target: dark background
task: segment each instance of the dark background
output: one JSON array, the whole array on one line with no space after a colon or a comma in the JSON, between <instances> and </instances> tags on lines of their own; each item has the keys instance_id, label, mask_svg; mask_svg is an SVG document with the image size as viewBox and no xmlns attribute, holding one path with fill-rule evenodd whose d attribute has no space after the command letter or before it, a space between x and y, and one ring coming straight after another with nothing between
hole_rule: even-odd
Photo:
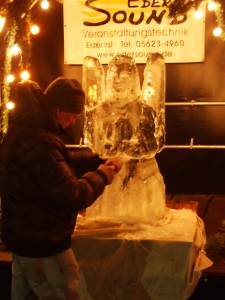
<instances>
[{"instance_id":1,"label":"dark background","mask_svg":"<svg viewBox=\"0 0 225 300\"><path fill-rule=\"evenodd\" d=\"M166 64L166 102L189 102L193 100L204 102L225 102L225 42L219 38L213 37L212 31L216 26L214 13L207 12L206 21L205 56L205 61L201 63L183 64ZM166 185L167 194L225 194L225 149L172 149L164 148L156 157ZM78 79L81 83L82 73L82 66L76 66L64 65L63 16L63 5L56 1L52 1L50 10L44 12L36 4L32 10L32 20L36 21L41 27L40 35L32 38L33 45L30 71L32 80L37 81L44 90L50 82L58 76L68 76ZM225 106L189 106L166 107L166 145L189 145L192 137L195 145L225 145ZM211 276L203 275L193 295L190 300L203 299L207 300L224 298L224 276ZM10 299L11 265L0 265L0 295L5 299ZM211 202L212 196L206 206L208 208L212 204L209 210L215 219L202 219L209 225L217 224L223 217L224 211L219 208ZM82 134L82 118L79 123L68 131L68 143L78 143ZM141 80L143 77L144 65L138 65ZM221 263L223 269L224 263L224 258ZM79 47L79 40L76 45ZM192 49L195 51L195 44Z\"/></svg>"},{"instance_id":2,"label":"dark background","mask_svg":"<svg viewBox=\"0 0 225 300\"><path fill-rule=\"evenodd\" d=\"M216 26L215 16L214 12L207 12L206 21L205 54L205 61L200 63L166 64L166 102L189 102L193 100L201 102L225 102L225 42L221 39L213 36L212 31ZM218 148L208 149L172 149L164 148L156 157L166 185L167 194L225 194L225 149ZM32 79L37 81L44 90L51 81L61 75L73 77L81 82L82 76L82 66L64 65L63 9L60 3L55 1L49 10L45 12L36 5L32 10L32 19L41 25L41 31L39 35L32 38L33 45L30 71ZM225 106L192 106L166 106L166 145L189 145L192 138L194 145L225 145ZM68 131L68 144L78 143L82 134L82 127L83 123L82 118L79 123ZM144 65L138 64L141 81L143 77ZM76 45L79 47L79 40ZM192 49L195 51L195 44Z\"/></svg>"}]
</instances>

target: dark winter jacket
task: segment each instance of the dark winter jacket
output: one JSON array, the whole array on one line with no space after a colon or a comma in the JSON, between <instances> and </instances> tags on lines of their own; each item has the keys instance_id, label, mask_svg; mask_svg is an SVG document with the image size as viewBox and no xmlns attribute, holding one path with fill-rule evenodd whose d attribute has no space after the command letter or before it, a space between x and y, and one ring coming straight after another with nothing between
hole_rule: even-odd
<instances>
[{"instance_id":1,"label":"dark winter jacket","mask_svg":"<svg viewBox=\"0 0 225 300\"><path fill-rule=\"evenodd\" d=\"M54 126L43 116L42 106L44 99L41 94L37 96L32 82L20 90L29 91L11 118L10 125L1 147L1 158L0 171L2 211L2 239L6 247L14 253L18 255L30 257L39 257L53 255L70 247L72 234L74 229L78 212L91 205L102 193L106 184L106 179L103 173L95 168L102 162L96 155L85 152L80 155L76 153L72 156L53 130Z\"/></svg>"}]
</instances>

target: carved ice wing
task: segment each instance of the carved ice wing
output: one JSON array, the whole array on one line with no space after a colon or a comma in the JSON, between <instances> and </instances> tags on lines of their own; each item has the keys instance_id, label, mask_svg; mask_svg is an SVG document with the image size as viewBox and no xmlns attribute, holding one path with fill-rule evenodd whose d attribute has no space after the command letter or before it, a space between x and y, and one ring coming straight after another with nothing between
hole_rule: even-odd
<instances>
[{"instance_id":1,"label":"carved ice wing","mask_svg":"<svg viewBox=\"0 0 225 300\"><path fill-rule=\"evenodd\" d=\"M89 56L85 56L83 63L83 68L82 85L85 92L86 98L86 108L87 110L92 109L98 105L98 104L104 100L105 96L105 75L104 70L102 65L97 58Z\"/></svg>"},{"instance_id":2,"label":"carved ice wing","mask_svg":"<svg viewBox=\"0 0 225 300\"><path fill-rule=\"evenodd\" d=\"M155 134L154 134L158 144L158 153L162 150L165 143L165 64L163 56L159 53L150 53L147 59L146 66L144 72L144 79L142 88L143 96L144 101L155 110L156 114L155 123Z\"/></svg>"},{"instance_id":3,"label":"carved ice wing","mask_svg":"<svg viewBox=\"0 0 225 300\"><path fill-rule=\"evenodd\" d=\"M149 55L147 59L146 66L144 72L144 79L142 89L144 100L148 105L152 106L152 107L156 112L160 111L161 105L164 105L165 99L165 64L163 56L159 53L149 53Z\"/></svg>"}]
</instances>

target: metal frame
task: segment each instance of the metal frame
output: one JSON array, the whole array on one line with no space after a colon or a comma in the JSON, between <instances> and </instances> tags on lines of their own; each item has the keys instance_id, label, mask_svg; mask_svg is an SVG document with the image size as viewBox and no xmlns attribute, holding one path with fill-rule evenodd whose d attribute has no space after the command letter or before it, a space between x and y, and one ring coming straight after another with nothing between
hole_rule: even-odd
<instances>
[{"instance_id":1,"label":"metal frame","mask_svg":"<svg viewBox=\"0 0 225 300\"><path fill-rule=\"evenodd\" d=\"M194 145L194 138L191 138L190 140L190 144L188 145L164 145L164 146L162 149L162 150L167 149L225 149L225 145ZM176 106L174 107L181 106L192 106L190 107L197 106L225 106L225 102L199 102L195 100L192 100L188 102L166 102L165 105L166 107ZM75 148L88 148L84 145L82 145L82 137L80 140L80 144L78 145L74 145L70 144L66 145L67 147L72 149Z\"/></svg>"},{"instance_id":2,"label":"metal frame","mask_svg":"<svg viewBox=\"0 0 225 300\"><path fill-rule=\"evenodd\" d=\"M225 149L225 145L194 145L194 140L192 137L190 140L190 144L188 145L165 145L162 150L165 149ZM167 102L166 101L165 106L192 106L190 107L197 106L225 106L225 102L199 102L195 100L192 100L188 102Z\"/></svg>"}]
</instances>

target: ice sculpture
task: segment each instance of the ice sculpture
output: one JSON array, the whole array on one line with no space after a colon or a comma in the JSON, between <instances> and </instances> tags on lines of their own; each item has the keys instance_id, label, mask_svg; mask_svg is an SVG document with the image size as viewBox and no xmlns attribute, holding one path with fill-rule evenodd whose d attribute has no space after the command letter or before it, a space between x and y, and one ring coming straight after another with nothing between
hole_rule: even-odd
<instances>
[{"instance_id":1,"label":"ice sculpture","mask_svg":"<svg viewBox=\"0 0 225 300\"><path fill-rule=\"evenodd\" d=\"M164 218L166 210L165 205L165 185L154 155L163 149L165 134L165 112L164 108L165 96L165 64L162 55L158 53L150 53L147 59L142 90L137 67L133 58L125 55L117 55L109 62L106 79L104 69L96 57L85 57L83 67L83 87L86 93L85 126L84 132L86 145L103 158L118 157L123 161L123 167L114 182L106 188L100 199L87 210L85 218L100 218L117 219L124 222L135 222L139 220L143 222L152 223L158 222Z\"/></svg>"}]
</instances>

